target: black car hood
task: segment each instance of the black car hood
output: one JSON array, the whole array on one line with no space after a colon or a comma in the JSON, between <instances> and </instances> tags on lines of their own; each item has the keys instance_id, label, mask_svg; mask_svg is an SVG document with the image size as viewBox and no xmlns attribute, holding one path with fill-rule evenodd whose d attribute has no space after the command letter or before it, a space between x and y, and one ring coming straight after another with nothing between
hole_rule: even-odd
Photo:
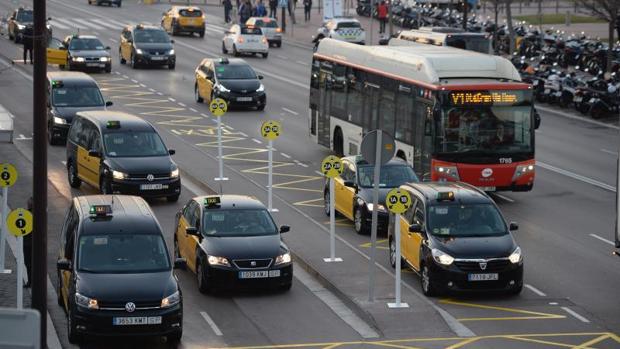
<instances>
[{"instance_id":1,"label":"black car hood","mask_svg":"<svg viewBox=\"0 0 620 349\"><path fill-rule=\"evenodd\" d=\"M250 259L271 258L281 254L287 252L285 245L281 242L279 233L275 235L247 237L249 236L239 237L205 237L201 243L205 246L207 254L216 256L225 257L229 259Z\"/></svg>"},{"instance_id":2,"label":"black car hood","mask_svg":"<svg viewBox=\"0 0 620 349\"><path fill-rule=\"evenodd\" d=\"M358 193L357 195L367 203L372 203L373 201L373 188L367 188L359 187ZM384 205L385 204L385 200L388 192L394 188L379 188L378 203L382 205Z\"/></svg>"},{"instance_id":3,"label":"black car hood","mask_svg":"<svg viewBox=\"0 0 620 349\"><path fill-rule=\"evenodd\" d=\"M105 160L111 169L129 174L169 174L172 170L173 162L168 154L164 156L146 157L109 157Z\"/></svg>"},{"instance_id":4,"label":"black car hood","mask_svg":"<svg viewBox=\"0 0 620 349\"><path fill-rule=\"evenodd\" d=\"M245 89L247 92L253 92L257 90L260 86L260 82L256 79L228 79L224 80L218 80L219 83L228 89L235 92L240 92Z\"/></svg>"},{"instance_id":5,"label":"black car hood","mask_svg":"<svg viewBox=\"0 0 620 349\"><path fill-rule=\"evenodd\" d=\"M493 258L500 258L507 257L515 250L517 246L513 238L509 233L501 236L481 237L461 237L452 239L435 236L432 237L432 248L437 248L455 258L470 259Z\"/></svg>"},{"instance_id":6,"label":"black car hood","mask_svg":"<svg viewBox=\"0 0 620 349\"><path fill-rule=\"evenodd\" d=\"M110 53L106 50L72 50L69 52L72 57L110 57Z\"/></svg>"},{"instance_id":7,"label":"black car hood","mask_svg":"<svg viewBox=\"0 0 620 349\"><path fill-rule=\"evenodd\" d=\"M55 112L59 115L57 116L64 118L69 123L71 123L77 112L83 111L100 110L105 110L105 105L100 105L102 106L94 107L54 107Z\"/></svg>"},{"instance_id":8,"label":"black car hood","mask_svg":"<svg viewBox=\"0 0 620 349\"><path fill-rule=\"evenodd\" d=\"M101 302L150 302L160 300L172 294L178 290L177 283L172 273L169 269L168 271L148 273L114 274L109 274L77 272L77 280L76 291L85 296L99 300Z\"/></svg>"},{"instance_id":9,"label":"black car hood","mask_svg":"<svg viewBox=\"0 0 620 349\"><path fill-rule=\"evenodd\" d=\"M145 50L156 50L160 51L173 49L173 45L170 43L145 43L135 42L134 44L135 48Z\"/></svg>"}]
</instances>

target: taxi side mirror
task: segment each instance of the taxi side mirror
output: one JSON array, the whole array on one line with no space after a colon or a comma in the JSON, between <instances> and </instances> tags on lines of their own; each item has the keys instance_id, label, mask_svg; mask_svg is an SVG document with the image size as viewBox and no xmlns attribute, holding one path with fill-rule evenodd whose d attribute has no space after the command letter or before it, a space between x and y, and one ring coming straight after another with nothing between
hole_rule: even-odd
<instances>
[{"instance_id":1,"label":"taxi side mirror","mask_svg":"<svg viewBox=\"0 0 620 349\"><path fill-rule=\"evenodd\" d=\"M258 79L260 80L264 79L264 76L262 75L258 75Z\"/></svg>"},{"instance_id":2,"label":"taxi side mirror","mask_svg":"<svg viewBox=\"0 0 620 349\"><path fill-rule=\"evenodd\" d=\"M91 157L101 157L101 153L99 151L95 150L89 150L88 154L90 158Z\"/></svg>"},{"instance_id":3,"label":"taxi side mirror","mask_svg":"<svg viewBox=\"0 0 620 349\"><path fill-rule=\"evenodd\" d=\"M185 258L176 258L174 262L174 269L178 269L185 270L187 266L187 262Z\"/></svg>"},{"instance_id":4,"label":"taxi side mirror","mask_svg":"<svg viewBox=\"0 0 620 349\"><path fill-rule=\"evenodd\" d=\"M110 46L106 46L105 49L106 50L111 50L111 47Z\"/></svg>"},{"instance_id":5,"label":"taxi side mirror","mask_svg":"<svg viewBox=\"0 0 620 349\"><path fill-rule=\"evenodd\" d=\"M67 271L71 270L71 261L70 261L67 259L61 259L57 261L57 269L60 270L67 270Z\"/></svg>"},{"instance_id":6,"label":"taxi side mirror","mask_svg":"<svg viewBox=\"0 0 620 349\"><path fill-rule=\"evenodd\" d=\"M519 227L517 223L515 222L510 222L509 226L509 230L511 231L515 231L519 229Z\"/></svg>"},{"instance_id":7,"label":"taxi side mirror","mask_svg":"<svg viewBox=\"0 0 620 349\"><path fill-rule=\"evenodd\" d=\"M171 44L174 44L175 41L172 39L170 41Z\"/></svg>"},{"instance_id":8,"label":"taxi side mirror","mask_svg":"<svg viewBox=\"0 0 620 349\"><path fill-rule=\"evenodd\" d=\"M106 101L105 104L106 107L112 106L113 104L113 102L111 101Z\"/></svg>"},{"instance_id":9,"label":"taxi side mirror","mask_svg":"<svg viewBox=\"0 0 620 349\"><path fill-rule=\"evenodd\" d=\"M68 50L67 49L65 46L61 46L57 49L64 51Z\"/></svg>"},{"instance_id":10,"label":"taxi side mirror","mask_svg":"<svg viewBox=\"0 0 620 349\"><path fill-rule=\"evenodd\" d=\"M537 129L540 127L541 121L541 117L537 110L534 110L534 128Z\"/></svg>"},{"instance_id":11,"label":"taxi side mirror","mask_svg":"<svg viewBox=\"0 0 620 349\"><path fill-rule=\"evenodd\" d=\"M177 151L173 149L169 149L168 151L169 155L174 155L176 152Z\"/></svg>"},{"instance_id":12,"label":"taxi side mirror","mask_svg":"<svg viewBox=\"0 0 620 349\"><path fill-rule=\"evenodd\" d=\"M187 235L198 236L198 231L196 227L187 227L186 229L186 233Z\"/></svg>"},{"instance_id":13,"label":"taxi side mirror","mask_svg":"<svg viewBox=\"0 0 620 349\"><path fill-rule=\"evenodd\" d=\"M290 231L290 226L284 225L283 224L280 228L280 233L285 233Z\"/></svg>"},{"instance_id":14,"label":"taxi side mirror","mask_svg":"<svg viewBox=\"0 0 620 349\"><path fill-rule=\"evenodd\" d=\"M343 183L345 187L356 188L357 186L354 181L347 180L346 179Z\"/></svg>"},{"instance_id":15,"label":"taxi side mirror","mask_svg":"<svg viewBox=\"0 0 620 349\"><path fill-rule=\"evenodd\" d=\"M422 233L422 228L420 224L414 223L410 225L408 231L411 233Z\"/></svg>"}]
</instances>

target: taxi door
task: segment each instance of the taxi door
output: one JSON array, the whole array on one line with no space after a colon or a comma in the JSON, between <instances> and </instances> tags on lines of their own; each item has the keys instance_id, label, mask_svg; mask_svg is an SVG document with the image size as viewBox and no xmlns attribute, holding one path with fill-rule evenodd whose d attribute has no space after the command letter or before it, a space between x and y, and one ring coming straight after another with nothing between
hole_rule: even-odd
<instances>
[{"instance_id":1,"label":"taxi door","mask_svg":"<svg viewBox=\"0 0 620 349\"><path fill-rule=\"evenodd\" d=\"M102 155L101 137L98 131L94 130L92 133L92 137L89 149L98 152L99 156L90 156L87 151L87 160L86 165L88 169L88 174L92 185L98 187L100 183L100 170Z\"/></svg>"},{"instance_id":2,"label":"taxi door","mask_svg":"<svg viewBox=\"0 0 620 349\"><path fill-rule=\"evenodd\" d=\"M212 80L214 79L213 75L213 71L211 67L211 63L206 63L201 65L196 74L196 79L200 96L201 97L210 101L211 93L213 84Z\"/></svg>"},{"instance_id":3,"label":"taxi door","mask_svg":"<svg viewBox=\"0 0 620 349\"><path fill-rule=\"evenodd\" d=\"M130 61L131 57L132 47L132 35L130 31L125 29L122 33L121 37L120 48L120 54L124 60L129 61Z\"/></svg>"},{"instance_id":4,"label":"taxi door","mask_svg":"<svg viewBox=\"0 0 620 349\"><path fill-rule=\"evenodd\" d=\"M172 9L169 9L169 10L163 13L163 15L161 25L163 29L167 32L170 32L171 30Z\"/></svg>"},{"instance_id":5,"label":"taxi door","mask_svg":"<svg viewBox=\"0 0 620 349\"><path fill-rule=\"evenodd\" d=\"M65 220L61 233L61 245L62 249L59 258L65 258L70 261L74 261L74 242L77 234L79 218L77 213L72 205ZM60 289L60 293L58 296L62 298L65 308L69 305L69 294L71 286L72 274L72 270L61 270L59 275Z\"/></svg>"},{"instance_id":6,"label":"taxi door","mask_svg":"<svg viewBox=\"0 0 620 349\"><path fill-rule=\"evenodd\" d=\"M64 45L59 39L55 38L51 38L48 40L47 53L47 64L56 64L60 66L66 66L67 62L68 51Z\"/></svg>"},{"instance_id":7,"label":"taxi door","mask_svg":"<svg viewBox=\"0 0 620 349\"><path fill-rule=\"evenodd\" d=\"M344 168L342 177L336 177L335 181L334 195L335 193L335 208L348 219L353 220L353 212L354 200L356 192L355 188L345 186L344 182L347 181L357 183L356 170L355 165L348 161L343 161L343 166Z\"/></svg>"},{"instance_id":8,"label":"taxi door","mask_svg":"<svg viewBox=\"0 0 620 349\"><path fill-rule=\"evenodd\" d=\"M407 259L416 270L420 271L420 253L421 245L423 241L423 236L420 232L416 233L413 232L409 232L409 226L405 227L401 226L401 232L404 227L407 236L407 247L406 245L407 253ZM425 230L424 217L424 206L422 201L416 199L412 210L412 215L411 220L408 221L412 224L415 223L420 225Z\"/></svg>"},{"instance_id":9,"label":"taxi door","mask_svg":"<svg viewBox=\"0 0 620 349\"><path fill-rule=\"evenodd\" d=\"M179 217L177 231L177 241L180 253L182 257L186 258L189 269L196 272L196 248L198 244L198 237L186 234L186 229L189 227L193 227L200 228L196 226L199 221L201 211L199 205L193 200L183 209L183 214Z\"/></svg>"}]
</instances>

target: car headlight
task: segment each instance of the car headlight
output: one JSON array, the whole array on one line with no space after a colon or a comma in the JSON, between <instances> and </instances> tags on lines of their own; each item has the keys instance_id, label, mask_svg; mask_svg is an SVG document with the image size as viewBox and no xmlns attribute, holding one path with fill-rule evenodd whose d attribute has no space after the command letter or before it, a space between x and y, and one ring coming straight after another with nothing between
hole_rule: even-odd
<instances>
[{"instance_id":1,"label":"car headlight","mask_svg":"<svg viewBox=\"0 0 620 349\"><path fill-rule=\"evenodd\" d=\"M102 62L106 62L110 61L110 58L108 57L100 57L100 61Z\"/></svg>"},{"instance_id":2,"label":"car headlight","mask_svg":"<svg viewBox=\"0 0 620 349\"><path fill-rule=\"evenodd\" d=\"M448 179L456 180L456 181L460 180L457 167L455 166L435 166L435 170L440 176L444 177L448 177Z\"/></svg>"},{"instance_id":3,"label":"car headlight","mask_svg":"<svg viewBox=\"0 0 620 349\"><path fill-rule=\"evenodd\" d=\"M386 210L385 206L381 204L378 204L378 211L381 212L385 212ZM369 203L366 205L369 211L373 211L374 210L374 206L373 203Z\"/></svg>"},{"instance_id":4,"label":"car headlight","mask_svg":"<svg viewBox=\"0 0 620 349\"><path fill-rule=\"evenodd\" d=\"M260 84L259 88L255 91L258 92L264 92L265 90L264 85L262 84Z\"/></svg>"},{"instance_id":5,"label":"car headlight","mask_svg":"<svg viewBox=\"0 0 620 349\"><path fill-rule=\"evenodd\" d=\"M515 170L515 172L513 176L513 181L524 175L532 173L533 174L535 170L535 169L534 165L530 164L531 165L518 165Z\"/></svg>"},{"instance_id":6,"label":"car headlight","mask_svg":"<svg viewBox=\"0 0 620 349\"><path fill-rule=\"evenodd\" d=\"M217 88L220 92L230 92L230 89L227 88L220 84L219 85L218 83Z\"/></svg>"},{"instance_id":7,"label":"car headlight","mask_svg":"<svg viewBox=\"0 0 620 349\"><path fill-rule=\"evenodd\" d=\"M162 299L161 304L161 308L167 308L175 305L179 303L181 298L178 290L171 295L167 297Z\"/></svg>"},{"instance_id":8,"label":"car headlight","mask_svg":"<svg viewBox=\"0 0 620 349\"><path fill-rule=\"evenodd\" d=\"M72 57L72 60L78 62L84 62L85 60L85 58L83 57Z\"/></svg>"},{"instance_id":9,"label":"car headlight","mask_svg":"<svg viewBox=\"0 0 620 349\"><path fill-rule=\"evenodd\" d=\"M508 257L511 263L516 264L522 261L522 253L520 247L517 247L512 254Z\"/></svg>"},{"instance_id":10,"label":"car headlight","mask_svg":"<svg viewBox=\"0 0 620 349\"><path fill-rule=\"evenodd\" d=\"M292 259L290 253L287 252L287 253L277 256L275 261L275 265L278 265L290 263Z\"/></svg>"},{"instance_id":11,"label":"car headlight","mask_svg":"<svg viewBox=\"0 0 620 349\"><path fill-rule=\"evenodd\" d=\"M59 125L63 125L67 124L67 121L64 119L60 117L54 116L53 119L54 123Z\"/></svg>"},{"instance_id":12,"label":"car headlight","mask_svg":"<svg viewBox=\"0 0 620 349\"><path fill-rule=\"evenodd\" d=\"M432 249L431 251L433 258L437 263L448 266L452 264L454 260L455 259L451 256L438 249Z\"/></svg>"},{"instance_id":13,"label":"car headlight","mask_svg":"<svg viewBox=\"0 0 620 349\"><path fill-rule=\"evenodd\" d=\"M169 50L168 54L170 55L174 55L175 54L175 50L174 49L170 49L172 50Z\"/></svg>"},{"instance_id":14,"label":"car headlight","mask_svg":"<svg viewBox=\"0 0 620 349\"><path fill-rule=\"evenodd\" d=\"M23 30L25 27L25 25L17 24L18 31L19 30Z\"/></svg>"},{"instance_id":15,"label":"car headlight","mask_svg":"<svg viewBox=\"0 0 620 349\"><path fill-rule=\"evenodd\" d=\"M113 170L112 173L113 179L120 180L122 180L128 177L129 176L125 173L118 171Z\"/></svg>"},{"instance_id":16,"label":"car headlight","mask_svg":"<svg viewBox=\"0 0 620 349\"><path fill-rule=\"evenodd\" d=\"M224 257L210 256L208 256L208 263L211 265L215 265L231 267L230 266L228 259Z\"/></svg>"},{"instance_id":17,"label":"car headlight","mask_svg":"<svg viewBox=\"0 0 620 349\"><path fill-rule=\"evenodd\" d=\"M136 48L136 54L142 55L143 53L144 52L140 49Z\"/></svg>"},{"instance_id":18,"label":"car headlight","mask_svg":"<svg viewBox=\"0 0 620 349\"><path fill-rule=\"evenodd\" d=\"M178 178L179 176L179 169L177 168L173 170L172 169L170 176L172 178Z\"/></svg>"},{"instance_id":19,"label":"car headlight","mask_svg":"<svg viewBox=\"0 0 620 349\"><path fill-rule=\"evenodd\" d=\"M97 309L99 308L97 300L82 295L76 292L75 297L75 303L79 306L84 307L90 309Z\"/></svg>"}]
</instances>

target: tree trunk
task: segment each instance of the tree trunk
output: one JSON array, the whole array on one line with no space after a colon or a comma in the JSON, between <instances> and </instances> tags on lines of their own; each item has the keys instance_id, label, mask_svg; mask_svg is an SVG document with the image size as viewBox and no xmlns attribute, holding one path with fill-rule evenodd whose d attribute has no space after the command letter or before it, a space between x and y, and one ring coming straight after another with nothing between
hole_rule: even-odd
<instances>
[{"instance_id":1,"label":"tree trunk","mask_svg":"<svg viewBox=\"0 0 620 349\"><path fill-rule=\"evenodd\" d=\"M514 31L512 17L512 12L511 8L512 0L506 0L506 15L508 31L509 41L509 48L508 53L512 56L515 46L515 36L516 36Z\"/></svg>"}]
</instances>

